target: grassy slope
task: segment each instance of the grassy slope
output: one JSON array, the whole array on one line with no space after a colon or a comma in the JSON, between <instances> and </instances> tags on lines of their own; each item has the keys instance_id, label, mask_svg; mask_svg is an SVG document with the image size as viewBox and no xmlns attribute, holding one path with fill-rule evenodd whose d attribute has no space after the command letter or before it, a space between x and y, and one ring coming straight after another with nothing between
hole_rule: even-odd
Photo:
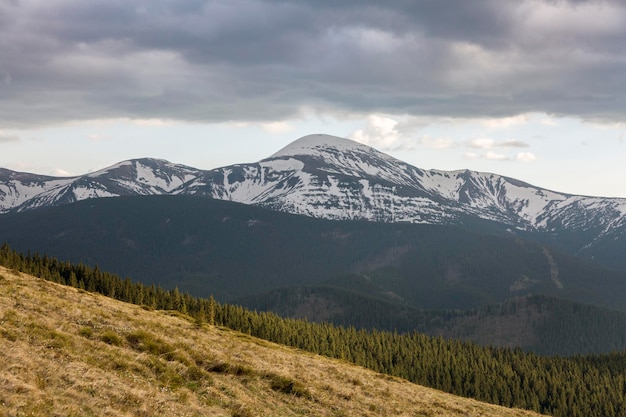
<instances>
[{"instance_id":1,"label":"grassy slope","mask_svg":"<svg viewBox=\"0 0 626 417\"><path fill-rule=\"evenodd\" d=\"M273 344L225 329L204 325L200 327L187 317L160 311L148 311L139 307L12 272L0 267L0 359L0 416L85 416L96 415L119 416L258 416L290 416L294 415L329 416L531 416L536 414L518 410L512 410L446 394L344 363Z\"/></svg>"}]
</instances>

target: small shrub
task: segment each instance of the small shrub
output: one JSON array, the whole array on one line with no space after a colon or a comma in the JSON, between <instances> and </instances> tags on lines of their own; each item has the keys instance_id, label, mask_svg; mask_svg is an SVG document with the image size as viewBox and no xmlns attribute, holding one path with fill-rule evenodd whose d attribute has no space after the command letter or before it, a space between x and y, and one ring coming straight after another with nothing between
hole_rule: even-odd
<instances>
[{"instance_id":1,"label":"small shrub","mask_svg":"<svg viewBox=\"0 0 626 417\"><path fill-rule=\"evenodd\" d=\"M229 371L230 365L225 362L219 361L214 361L210 363L209 363L204 366L204 369L209 372L216 373L228 373Z\"/></svg>"},{"instance_id":2,"label":"small shrub","mask_svg":"<svg viewBox=\"0 0 626 417\"><path fill-rule=\"evenodd\" d=\"M186 383L185 387L189 390L195 393L196 392L199 390L200 386L200 384L196 381L191 381Z\"/></svg>"},{"instance_id":3,"label":"small shrub","mask_svg":"<svg viewBox=\"0 0 626 417\"><path fill-rule=\"evenodd\" d=\"M266 377L270 379L270 385L272 390L286 394L293 395L297 397L301 397L309 399L311 398L311 394L302 384L297 381L295 381L290 378L275 374L267 373Z\"/></svg>"},{"instance_id":4,"label":"small shrub","mask_svg":"<svg viewBox=\"0 0 626 417\"><path fill-rule=\"evenodd\" d=\"M91 338L93 335L93 329L90 327L82 327L79 331L79 335L82 336L86 338Z\"/></svg>"},{"instance_id":5,"label":"small shrub","mask_svg":"<svg viewBox=\"0 0 626 417\"><path fill-rule=\"evenodd\" d=\"M354 378L349 381L355 386L362 386L363 384L363 383L360 379L356 378Z\"/></svg>"},{"instance_id":6,"label":"small shrub","mask_svg":"<svg viewBox=\"0 0 626 417\"><path fill-rule=\"evenodd\" d=\"M2 337L12 342L16 341L17 339L17 335L14 331L6 329L2 329L0 332L0 335L2 335Z\"/></svg>"},{"instance_id":7,"label":"small shrub","mask_svg":"<svg viewBox=\"0 0 626 417\"><path fill-rule=\"evenodd\" d=\"M130 345L134 349L143 352L148 352L154 354L161 354L165 352L161 343L151 334L143 330L139 330L134 332L130 333L125 336L126 340Z\"/></svg>"},{"instance_id":8,"label":"small shrub","mask_svg":"<svg viewBox=\"0 0 626 417\"><path fill-rule=\"evenodd\" d=\"M187 367L187 372L186 376L189 381L198 381L203 380L209 378L209 376L207 372L200 368L194 365Z\"/></svg>"},{"instance_id":9,"label":"small shrub","mask_svg":"<svg viewBox=\"0 0 626 417\"><path fill-rule=\"evenodd\" d=\"M192 362L180 351L167 344L161 346L167 350L160 355L168 361L175 361L187 366L192 365Z\"/></svg>"},{"instance_id":10,"label":"small shrub","mask_svg":"<svg viewBox=\"0 0 626 417\"><path fill-rule=\"evenodd\" d=\"M11 325L16 326L19 324L19 318L17 312L13 309L7 309L2 317L2 322L6 322Z\"/></svg>"},{"instance_id":11,"label":"small shrub","mask_svg":"<svg viewBox=\"0 0 626 417\"><path fill-rule=\"evenodd\" d=\"M101 335L101 340L104 342L110 345L119 346L122 344L122 338L116 333L112 331L107 331Z\"/></svg>"},{"instance_id":12,"label":"small shrub","mask_svg":"<svg viewBox=\"0 0 626 417\"><path fill-rule=\"evenodd\" d=\"M167 373L168 370L166 364L162 361L157 358L153 357L148 357L148 359L144 361L144 365L156 375L159 376L163 374Z\"/></svg>"},{"instance_id":13,"label":"small shrub","mask_svg":"<svg viewBox=\"0 0 626 417\"><path fill-rule=\"evenodd\" d=\"M134 349L141 352L145 352L162 357L168 361L176 361L186 365L190 365L190 361L183 355L178 352L175 347L174 347L150 333L142 330L137 330L137 331L130 333L125 336L126 340L130 345Z\"/></svg>"},{"instance_id":14,"label":"small shrub","mask_svg":"<svg viewBox=\"0 0 626 417\"><path fill-rule=\"evenodd\" d=\"M72 342L70 338L64 334L59 333L55 331L51 330L48 335L48 339L46 345L47 348L54 349L63 349L72 345Z\"/></svg>"},{"instance_id":15,"label":"small shrub","mask_svg":"<svg viewBox=\"0 0 626 417\"><path fill-rule=\"evenodd\" d=\"M229 372L234 375L239 376L251 376L255 374L255 372L253 368L243 365L239 364L230 367Z\"/></svg>"},{"instance_id":16,"label":"small shrub","mask_svg":"<svg viewBox=\"0 0 626 417\"><path fill-rule=\"evenodd\" d=\"M112 369L116 371L126 371L132 368L132 363L127 360L123 357L117 357L112 360L110 364L111 368Z\"/></svg>"}]
</instances>

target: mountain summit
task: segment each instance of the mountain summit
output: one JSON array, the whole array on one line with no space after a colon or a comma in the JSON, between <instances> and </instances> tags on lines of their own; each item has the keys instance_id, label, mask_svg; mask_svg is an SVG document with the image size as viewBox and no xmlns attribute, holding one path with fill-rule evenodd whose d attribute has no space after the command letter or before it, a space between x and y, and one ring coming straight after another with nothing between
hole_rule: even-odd
<instances>
[{"instance_id":1,"label":"mountain summit","mask_svg":"<svg viewBox=\"0 0 626 417\"><path fill-rule=\"evenodd\" d=\"M367 152L371 152L372 148L351 140L330 135L322 134L312 134L300 138L289 144L271 156L271 158L282 157L287 156L306 155L310 156L317 155L322 157L330 149L337 151L352 151L359 150Z\"/></svg>"},{"instance_id":2,"label":"mountain summit","mask_svg":"<svg viewBox=\"0 0 626 417\"><path fill-rule=\"evenodd\" d=\"M238 164L211 170L201 170L156 159L140 159L122 162L103 170L72 178L55 178L0 169L0 212L22 211L38 207L65 204L88 198L162 194L178 195L191 194L261 206L275 210L327 219L358 220L436 224L489 224L514 232L539 232L547 234L577 233L585 235L576 242L579 251L604 239L618 239L626 228L626 199L577 196L546 190L508 177L466 170L450 172L417 168L370 147L351 140L323 134L315 134L300 138L269 157L256 163Z\"/></svg>"},{"instance_id":3,"label":"mountain summit","mask_svg":"<svg viewBox=\"0 0 626 417\"><path fill-rule=\"evenodd\" d=\"M169 194L176 188L198 175L199 170L181 165L173 164L165 160L149 158L143 158L120 162L104 169L76 177L52 177L11 171L4 169L0 169L0 213L11 211L22 211L34 208L67 204L82 200L95 198L140 195Z\"/></svg>"},{"instance_id":4,"label":"mountain summit","mask_svg":"<svg viewBox=\"0 0 626 417\"><path fill-rule=\"evenodd\" d=\"M575 196L542 189L517 180L497 175L466 170L450 172L419 169L365 145L350 140L327 135L309 135L297 140L268 158L256 163L229 166L206 172L183 187L182 192L200 193L211 197L264 206L277 210L329 219L354 219L376 221L440 224L459 223L468 218L480 219L503 224L512 229L554 231L563 229L576 230L592 228L599 234L605 234L625 225L626 199Z\"/></svg>"}]
</instances>

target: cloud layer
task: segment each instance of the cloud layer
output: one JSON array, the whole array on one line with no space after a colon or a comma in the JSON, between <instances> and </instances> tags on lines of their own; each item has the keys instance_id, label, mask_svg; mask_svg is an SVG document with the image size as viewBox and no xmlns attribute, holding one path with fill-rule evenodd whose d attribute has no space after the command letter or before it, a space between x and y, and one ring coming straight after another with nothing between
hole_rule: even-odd
<instances>
[{"instance_id":1,"label":"cloud layer","mask_svg":"<svg viewBox=\"0 0 626 417\"><path fill-rule=\"evenodd\" d=\"M349 1L175 0L47 0L7 0L0 3L0 128L22 127L75 120L111 118L172 119L195 121L261 121L286 120L303 112L420 115L493 118L512 117L533 112L615 122L626 122L626 5L618 0L506 0L358 1Z\"/></svg>"}]
</instances>

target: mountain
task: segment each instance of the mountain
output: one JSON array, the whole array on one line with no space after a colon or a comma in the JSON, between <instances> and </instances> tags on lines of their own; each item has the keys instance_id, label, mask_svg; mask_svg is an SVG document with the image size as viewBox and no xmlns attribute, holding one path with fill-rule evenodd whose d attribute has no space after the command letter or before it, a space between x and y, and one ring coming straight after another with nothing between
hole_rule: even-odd
<instances>
[{"instance_id":1,"label":"mountain","mask_svg":"<svg viewBox=\"0 0 626 417\"><path fill-rule=\"evenodd\" d=\"M289 214L247 205L195 196L140 196L87 200L67 205L0 215L0 238L21 252L37 253L92 266L149 284L205 297L214 296L221 302L234 302L259 310L270 310L283 315L358 327L425 333L472 340L485 345L520 347L544 354L606 352L626 348L626 298L626 272L609 270L541 245L510 236L485 235L451 226L355 221L333 221ZM554 301L522 303L518 300L539 295Z\"/></svg>"},{"instance_id":2,"label":"mountain","mask_svg":"<svg viewBox=\"0 0 626 417\"><path fill-rule=\"evenodd\" d=\"M326 135L309 135L297 140L268 158L256 163L234 165L211 170L200 170L155 159L141 159L122 162L104 170L72 178L57 178L0 170L0 212L19 211L70 203L89 198L142 195L199 195L264 207L279 211L333 220L363 220L394 223L403 222L428 224L461 225L475 230L514 234L524 238L541 241L571 253L595 260L609 267L626 269L626 262L620 254L626 250L626 199L577 196L542 189L511 178L466 170L450 172L419 169L369 147L350 140Z\"/></svg>"},{"instance_id":3,"label":"mountain","mask_svg":"<svg viewBox=\"0 0 626 417\"><path fill-rule=\"evenodd\" d=\"M0 168L0 213L11 211L23 211L35 208L63 205L87 199L139 195L157 195L170 194L174 190L197 176L200 171L183 165L176 165L164 160L145 158L121 162L110 167L95 172L80 176L67 178L53 177L16 172Z\"/></svg>"},{"instance_id":4,"label":"mountain","mask_svg":"<svg viewBox=\"0 0 626 417\"><path fill-rule=\"evenodd\" d=\"M608 270L544 246L509 236L492 236L450 226L329 220L293 215L253 206L201 197L180 195L176 196L140 196L87 200L68 205L0 215L0 239L18 250L42 253L66 260L99 266L105 270L169 288L175 287L199 296L213 295L224 301L286 287L314 285L330 281L339 286L358 287L368 295L426 309L460 309L475 308L530 294L540 294L606 306L626 311L626 272ZM356 274L361 281L343 284L340 276Z\"/></svg>"},{"instance_id":5,"label":"mountain","mask_svg":"<svg viewBox=\"0 0 626 417\"><path fill-rule=\"evenodd\" d=\"M324 135L310 135L299 139L268 158L253 164L234 165L206 172L184 186L184 192L209 196L215 198L257 205L281 211L326 219L459 225L477 230L512 234L550 244L573 254L596 260L606 266L626 269L626 262L618 254L626 251L626 199L577 196L546 190L508 177L465 170L451 172L419 169L369 147L350 140Z\"/></svg>"},{"instance_id":6,"label":"mountain","mask_svg":"<svg viewBox=\"0 0 626 417\"><path fill-rule=\"evenodd\" d=\"M322 218L436 224L457 224L470 217L496 222L520 230L572 231L594 229L600 236L626 224L626 199L615 199L574 196L545 190L507 177L465 170L450 172L419 169L369 147L350 140L324 135L311 135L299 139L268 158L255 164L235 165L210 171L184 186L184 192L207 195L216 198L263 206L282 211Z\"/></svg>"},{"instance_id":7,"label":"mountain","mask_svg":"<svg viewBox=\"0 0 626 417\"><path fill-rule=\"evenodd\" d=\"M462 416L539 416L533 412L501 407L455 396L340 361L275 344L221 327L198 325L181 313L156 311L56 284L0 267L0 306L2 326L0 330L0 370L2 415L48 416L53 415L118 416L134 415L199 416L306 416L433 415Z\"/></svg>"}]
</instances>

